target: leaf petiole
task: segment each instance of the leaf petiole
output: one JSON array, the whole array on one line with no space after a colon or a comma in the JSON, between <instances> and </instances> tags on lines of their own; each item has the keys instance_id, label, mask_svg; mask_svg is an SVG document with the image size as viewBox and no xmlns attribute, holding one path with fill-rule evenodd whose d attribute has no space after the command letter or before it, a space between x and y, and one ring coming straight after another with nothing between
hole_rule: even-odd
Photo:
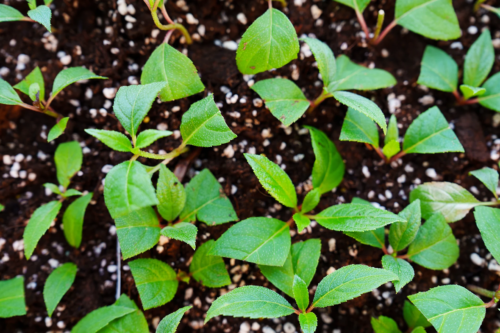
<instances>
[{"instance_id":1,"label":"leaf petiole","mask_svg":"<svg viewBox=\"0 0 500 333\"><path fill-rule=\"evenodd\" d=\"M310 102L311 104L308 110L308 113L310 113L320 104L326 99L332 97L332 94L327 92L326 90L323 90L320 96L315 100Z\"/></svg>"},{"instance_id":2,"label":"leaf petiole","mask_svg":"<svg viewBox=\"0 0 500 333\"><path fill-rule=\"evenodd\" d=\"M161 164L168 164L171 160L180 155L188 151L190 149L186 147L184 143L182 143L179 147L175 149L171 152L163 155L160 155L154 154L158 156L163 156L164 160L150 170L149 170L148 174L152 175L153 174L160 169Z\"/></svg>"},{"instance_id":3,"label":"leaf petiole","mask_svg":"<svg viewBox=\"0 0 500 333\"><path fill-rule=\"evenodd\" d=\"M374 34L373 40L377 40L381 32L385 17L385 11L383 10L379 10L377 19L377 23Z\"/></svg>"},{"instance_id":4,"label":"leaf petiole","mask_svg":"<svg viewBox=\"0 0 500 333\"><path fill-rule=\"evenodd\" d=\"M163 25L160 21L158 17L157 11L159 2L159 0L157 0L154 6L151 10L151 14L154 22L157 27L161 30L167 31L172 30L178 30L182 33L186 40L186 44L192 44L192 39L189 33L183 25L178 23L174 23L169 17L164 5L161 8L162 13L165 18L169 23L168 25ZM147 0L145 1L147 4Z\"/></svg>"}]
</instances>

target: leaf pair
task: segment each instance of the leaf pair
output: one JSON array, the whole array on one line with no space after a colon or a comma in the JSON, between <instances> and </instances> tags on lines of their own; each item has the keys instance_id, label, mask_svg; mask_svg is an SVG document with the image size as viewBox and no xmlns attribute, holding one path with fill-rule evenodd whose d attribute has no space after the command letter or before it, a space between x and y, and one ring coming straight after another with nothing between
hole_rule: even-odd
<instances>
[{"instance_id":1,"label":"leaf pair","mask_svg":"<svg viewBox=\"0 0 500 333\"><path fill-rule=\"evenodd\" d=\"M29 1L29 5L30 9L27 13L30 19L41 24L51 33L51 22L52 12L48 6L51 1L46 0L44 5L36 6L36 1ZM25 21L27 18L20 12L16 9L12 7L6 5L0 4L0 22Z\"/></svg>"},{"instance_id":2,"label":"leaf pair","mask_svg":"<svg viewBox=\"0 0 500 333\"><path fill-rule=\"evenodd\" d=\"M413 305L409 302L405 300L403 308L403 316L406 323L409 328L407 332L416 333L425 333L425 328L430 327L431 325L419 310ZM371 324L373 329L375 333L403 333L399 329L397 323L392 319L388 317L384 316L379 316L381 317L371 319Z\"/></svg>"}]
</instances>

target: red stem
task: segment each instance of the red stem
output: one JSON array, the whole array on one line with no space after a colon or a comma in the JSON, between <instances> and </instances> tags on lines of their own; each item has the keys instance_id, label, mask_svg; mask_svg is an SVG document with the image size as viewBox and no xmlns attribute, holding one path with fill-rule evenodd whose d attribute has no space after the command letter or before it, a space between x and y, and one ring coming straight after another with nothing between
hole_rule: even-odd
<instances>
[{"instance_id":1,"label":"red stem","mask_svg":"<svg viewBox=\"0 0 500 333\"><path fill-rule=\"evenodd\" d=\"M369 38L369 31L365 20L361 12L357 9L355 11L358 21L360 24L362 29L365 34L365 39L368 40Z\"/></svg>"},{"instance_id":2,"label":"red stem","mask_svg":"<svg viewBox=\"0 0 500 333\"><path fill-rule=\"evenodd\" d=\"M402 157L406 155L406 153L403 149L403 151L401 151L397 154L392 157L388 162L388 164L392 163L392 162L397 160Z\"/></svg>"},{"instance_id":3,"label":"red stem","mask_svg":"<svg viewBox=\"0 0 500 333\"><path fill-rule=\"evenodd\" d=\"M397 24L398 23L394 20L385 28L377 39L373 44L376 45L378 45L386 36Z\"/></svg>"}]
</instances>

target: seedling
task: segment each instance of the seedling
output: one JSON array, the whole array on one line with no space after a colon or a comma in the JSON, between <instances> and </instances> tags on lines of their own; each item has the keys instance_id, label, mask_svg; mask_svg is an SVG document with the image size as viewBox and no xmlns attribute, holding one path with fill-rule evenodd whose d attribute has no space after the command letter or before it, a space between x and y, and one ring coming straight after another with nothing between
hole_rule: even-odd
<instances>
[{"instance_id":1,"label":"seedling","mask_svg":"<svg viewBox=\"0 0 500 333\"><path fill-rule=\"evenodd\" d=\"M393 28L399 25L413 32L424 36L428 38L439 40L445 40L456 39L460 37L461 33L457 18L451 0L397 0L395 6L395 11L394 20L382 31L385 17L385 12L379 9L377 23L373 34L370 34L366 23L363 16L363 12L369 4L371 0L333 0L350 7L355 10L357 18L365 35L371 44L378 45L387 35Z\"/></svg>"},{"instance_id":2,"label":"seedling","mask_svg":"<svg viewBox=\"0 0 500 333\"><path fill-rule=\"evenodd\" d=\"M403 308L403 317L409 329L405 332L418 333L426 333L425 328L432 326L428 321L417 308L408 301L405 300ZM388 317L384 316L379 316L381 317L371 319L371 324L373 329L375 333L402 333L397 324L394 320Z\"/></svg>"},{"instance_id":3,"label":"seedling","mask_svg":"<svg viewBox=\"0 0 500 333\"><path fill-rule=\"evenodd\" d=\"M144 0L150 11L154 22L158 29L165 31L169 31L164 39L167 43L173 31L178 30L182 33L185 39L187 44L191 44L192 42L191 36L183 25L179 23L175 23L170 17L165 7L166 0ZM164 25L161 23L157 13L158 9L160 9L165 19L168 23L168 25Z\"/></svg>"},{"instance_id":4,"label":"seedling","mask_svg":"<svg viewBox=\"0 0 500 333\"><path fill-rule=\"evenodd\" d=\"M74 189L68 189L72 177L81 169L83 156L81 148L77 141L73 141L60 144L56 150L54 157L57 171L58 186L52 183L47 183L43 185L53 193L59 195L60 199L45 204L36 209L28 222L23 234L24 244L24 250L26 258L30 259L35 249L38 242L50 227L52 223L59 213L62 207L62 203L69 198L75 196L79 196L79 198L72 202L65 211L63 217L63 228L66 239L70 245L76 248L80 246L82 238L82 231L85 212L93 194L92 192L86 194Z\"/></svg>"},{"instance_id":5,"label":"seedling","mask_svg":"<svg viewBox=\"0 0 500 333\"><path fill-rule=\"evenodd\" d=\"M427 46L423 56L420 75L418 79L418 83L425 86L442 91L453 93L459 105L468 105L478 103L487 108L495 111L500 112L500 73L497 73L484 82L488 76L494 64L495 54L491 38L490 31L486 29L474 43L468 51L465 59L463 73L464 71L463 82L460 86L461 96L458 91L458 65L449 55L440 49L432 46Z\"/></svg>"},{"instance_id":6,"label":"seedling","mask_svg":"<svg viewBox=\"0 0 500 333\"><path fill-rule=\"evenodd\" d=\"M287 127L299 119L308 109L310 113L322 102L326 99L332 97L342 104L346 105L362 113L377 123L385 133L387 128L384 114L376 104L367 98L347 91L348 90L371 90L389 87L396 84L395 78L388 72L378 69L369 69L354 63L345 55L341 55L336 60L332 51L325 43L313 38L301 38L309 46L317 62L323 83L323 90L320 96L313 101L308 100L298 86L292 80L277 78L262 80L253 85L252 89L260 95L273 115Z\"/></svg>"},{"instance_id":7,"label":"seedling","mask_svg":"<svg viewBox=\"0 0 500 333\"><path fill-rule=\"evenodd\" d=\"M7 318L17 316L22 316L27 314L26 309L24 287L24 276L20 276L12 279L0 281L0 318Z\"/></svg>"},{"instance_id":8,"label":"seedling","mask_svg":"<svg viewBox=\"0 0 500 333\"><path fill-rule=\"evenodd\" d=\"M28 16L25 16L20 12L16 9L10 6L0 4L0 22L24 21L31 22L36 22L42 25L51 33L51 20L52 14L49 6L54 0L44 0L44 5L36 6L36 0L27 0L28 5L30 9L27 13Z\"/></svg>"},{"instance_id":9,"label":"seedling","mask_svg":"<svg viewBox=\"0 0 500 333\"><path fill-rule=\"evenodd\" d=\"M427 153L464 152L463 148L455 134L442 114L438 107L433 107L417 117L408 128L404 137L402 151L399 139L399 131L396 116L392 115L389 121L388 130L384 140L384 148L379 147L379 133L375 122L363 114L351 108L349 108L343 124L340 136L340 141L351 141L362 142L374 149L381 158L388 163L395 161L407 154L414 153L422 154Z\"/></svg>"},{"instance_id":10,"label":"seedling","mask_svg":"<svg viewBox=\"0 0 500 333\"><path fill-rule=\"evenodd\" d=\"M57 123L50 131L47 138L48 141L52 141L61 135L65 130L69 117L64 117L60 114L54 111L50 105L57 95L65 88L71 84L84 80L93 79L107 79L107 78L96 75L83 67L75 67L65 69L58 74L54 81L51 96L46 102L45 97L45 82L40 68L36 67L25 79L13 87L7 82L0 78L0 104L9 105L15 105L56 118ZM14 88L29 96L32 101L32 105L24 103L14 89Z\"/></svg>"}]
</instances>

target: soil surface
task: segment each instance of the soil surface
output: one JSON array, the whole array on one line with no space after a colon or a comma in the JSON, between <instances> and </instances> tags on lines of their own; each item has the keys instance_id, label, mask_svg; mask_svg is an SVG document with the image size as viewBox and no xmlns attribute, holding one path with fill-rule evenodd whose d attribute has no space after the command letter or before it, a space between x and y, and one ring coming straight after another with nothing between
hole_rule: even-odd
<instances>
[{"instance_id":1,"label":"soil surface","mask_svg":"<svg viewBox=\"0 0 500 333\"><path fill-rule=\"evenodd\" d=\"M15 157L22 172L14 172L12 164L0 163L0 202L7 207L0 215L0 236L7 242L0 249L0 280L25 275L28 316L0 320L1 332L26 332L69 331L86 313L114 302L116 283L116 238L113 221L104 206L102 180L109 165L115 165L130 158L128 154L114 152L85 133L86 128L122 130L112 114L111 102L103 95L103 88L135 84L140 78L140 70L152 52L162 41L165 33L153 34L154 24L142 0L124 0L137 11L129 21L117 12L117 2L113 0L54 0L53 35L39 25L25 22L0 24L0 66L11 70L2 78L14 85L36 66L40 66L48 86L63 67L61 56L71 55L71 66L84 66L108 78L70 86L52 104L57 111L71 117L66 133L54 142L46 143L47 130L54 124L52 118L14 107L0 105L0 157ZM241 219L253 216L272 216L286 221L292 215L264 191L243 156L244 152L262 153L284 166L299 191L309 183L314 158L309 135L301 129L304 124L322 129L335 143L347 164L344 180L335 191L324 196L316 211L361 197L397 213L407 205L409 192L420 183L437 180L457 183L472 191L479 200L491 200L491 194L469 172L486 166L496 168L500 148L498 122L493 121L495 113L478 105L456 107L453 95L419 87L416 83L425 46L430 44L444 49L462 66L466 51L483 29L489 27L494 38L500 38L500 18L487 12L473 13L471 1L455 0L454 4L463 34L457 41L433 41L396 27L378 47L365 46L359 35L360 29L352 10L333 1L291 0L285 11L300 35L313 35L327 43L336 55L345 54L358 63L388 70L399 80L395 87L361 94L374 100L389 118L389 102L401 101L396 113L402 135L413 119L433 105L438 105L455 130L466 150L465 154L410 155L391 165L383 164L377 154L362 144L338 141L346 108L329 99L286 131L257 99L248 82L237 70L234 51L220 46L226 41L237 41L252 22L268 8L263 0L242 1L190 0L168 2L167 8L172 18L181 20L192 34L198 34L194 44L187 46L181 43L180 34L175 33L169 42L187 54L194 62L207 89L203 93L178 101L154 105L143 127L178 130L183 112L209 92L213 93L229 126L239 136L230 143L236 153L229 159L224 152L227 145L188 153L173 161L169 168L186 168L185 183L198 171L208 167L220 181ZM416 279L396 295L391 283L342 305L316 310L319 319L318 332L332 333L371 332L370 317L384 315L395 318L403 332L407 329L402 318L402 305L408 295L442 284L474 284L492 290L499 284L499 274L486 266L492 260L480 237L472 216L451 225L460 245L460 259L446 271L431 271L414 264ZM25 226L34 210L55 197L46 195L43 184L56 181L53 155L58 143L78 139L85 151L82 172L71 181L75 189L95 192L85 218L82 245L78 250L68 246L60 227L62 214L39 243L31 260L25 260L20 242ZM175 298L169 304L144 312L152 332L161 318L185 305L194 305L181 322L178 332L238 332L245 321L257 332L270 332L266 326L277 332L293 332L290 323L299 331L297 316L273 320L252 320L219 316L203 326L204 314L221 291L205 288L192 279L189 284L181 283ZM316 286L329 269L357 263L380 267L381 251L358 243L353 239L316 225L303 234L293 234L293 242L310 238L321 238L322 254L312 286ZM44 283L53 266L68 261L77 263L78 272L75 282L54 313L52 321L48 320L42 294ZM301 53L298 59L278 70L255 75L254 81L276 76L293 77L309 98L315 98L322 90L313 58ZM171 241L142 254L165 261L178 270L187 270L193 251L186 243ZM255 264L225 259L235 285L263 285L275 289L262 275ZM390 21L394 12L394 0L373 0L364 15L370 28L374 26L378 9L384 9ZM122 262L122 290L140 305L139 296L126 262ZM217 239L231 224L215 227L197 223L199 230L198 245L209 239ZM496 309L489 309L481 332L492 332L500 326L500 318ZM158 141L151 149L169 151L179 145L180 140L170 137ZM24 2L0 0L25 12L29 9ZM480 267L469 259L474 252L487 261ZM227 91L238 96L236 103L230 104L226 98ZM32 59L24 66L18 62L20 53ZM322 11L318 20L312 17L312 5ZM189 12L198 20L198 24L185 23ZM243 25L236 17L243 12L249 22ZM500 70L500 61L496 61L492 74Z\"/></svg>"}]
</instances>

